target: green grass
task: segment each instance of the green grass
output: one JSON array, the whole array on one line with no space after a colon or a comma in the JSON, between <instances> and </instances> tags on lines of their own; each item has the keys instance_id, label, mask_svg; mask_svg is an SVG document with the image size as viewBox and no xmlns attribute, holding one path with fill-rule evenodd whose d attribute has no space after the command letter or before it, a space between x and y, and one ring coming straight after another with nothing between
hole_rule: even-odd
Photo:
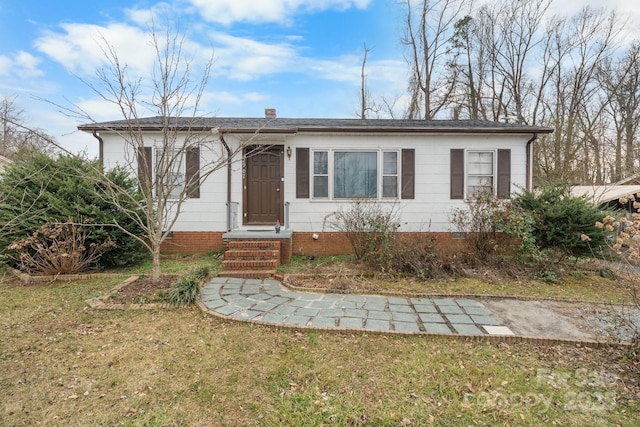
<instances>
[{"instance_id":1,"label":"green grass","mask_svg":"<svg viewBox=\"0 0 640 427\"><path fill-rule=\"evenodd\" d=\"M206 253L208 254L186 256L182 255L165 255L161 257L161 270L162 274L168 274L179 275L185 272L190 267L201 265L207 265L214 271L219 271L221 260L217 253ZM150 274L153 266L151 258L147 258L138 264L124 268L105 271L105 273L142 274Z\"/></svg>"},{"instance_id":2,"label":"green grass","mask_svg":"<svg viewBox=\"0 0 640 427\"><path fill-rule=\"evenodd\" d=\"M84 301L91 295L108 292L118 279L104 279L24 285L5 279L0 285L0 425L114 425L137 426L194 425L232 426L239 425L273 426L290 425L324 426L473 425L548 425L631 426L640 423L640 406L637 400L638 371L623 351L562 346L548 347L524 343L515 345L468 342L452 338L297 331L227 321L209 316L193 308L135 311L101 311L88 309ZM182 260L184 270L193 262Z\"/></svg>"}]
</instances>

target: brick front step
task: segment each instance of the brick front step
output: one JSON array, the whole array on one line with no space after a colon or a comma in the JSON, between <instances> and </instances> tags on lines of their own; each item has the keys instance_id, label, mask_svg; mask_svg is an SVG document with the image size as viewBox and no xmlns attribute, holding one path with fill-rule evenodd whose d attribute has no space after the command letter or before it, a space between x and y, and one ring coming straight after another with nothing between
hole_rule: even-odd
<instances>
[{"instance_id":1,"label":"brick front step","mask_svg":"<svg viewBox=\"0 0 640 427\"><path fill-rule=\"evenodd\" d=\"M244 240L228 241L228 246L221 266L223 271L220 275L227 277L258 278L272 277L280 263L280 241Z\"/></svg>"},{"instance_id":2,"label":"brick front step","mask_svg":"<svg viewBox=\"0 0 640 427\"><path fill-rule=\"evenodd\" d=\"M256 250L280 250L280 241L269 241L247 240L232 240L228 242L228 249Z\"/></svg>"},{"instance_id":3,"label":"brick front step","mask_svg":"<svg viewBox=\"0 0 640 427\"><path fill-rule=\"evenodd\" d=\"M262 270L267 269L269 270L278 268L278 259L269 259L267 260L226 260L222 262L222 270Z\"/></svg>"},{"instance_id":4,"label":"brick front step","mask_svg":"<svg viewBox=\"0 0 640 427\"><path fill-rule=\"evenodd\" d=\"M222 277L249 278L262 279L272 277L276 272L276 270L231 270L218 273L218 277Z\"/></svg>"},{"instance_id":5,"label":"brick front step","mask_svg":"<svg viewBox=\"0 0 640 427\"><path fill-rule=\"evenodd\" d=\"M232 249L226 251L224 255L225 260L250 259L256 260L275 259L279 259L280 255L278 250L250 250Z\"/></svg>"}]
</instances>

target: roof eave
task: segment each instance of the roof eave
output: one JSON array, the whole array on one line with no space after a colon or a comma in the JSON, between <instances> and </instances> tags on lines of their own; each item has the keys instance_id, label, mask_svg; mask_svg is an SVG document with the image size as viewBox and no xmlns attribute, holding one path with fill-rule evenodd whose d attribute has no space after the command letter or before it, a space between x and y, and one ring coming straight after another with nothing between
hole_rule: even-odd
<instances>
[{"instance_id":1,"label":"roof eave","mask_svg":"<svg viewBox=\"0 0 640 427\"><path fill-rule=\"evenodd\" d=\"M324 133L331 132L354 133L375 133L379 132L396 133L488 133L521 134L544 133L552 133L554 129L548 128L502 128L468 127L464 128L448 127L403 127L399 128L391 127L377 127L373 126L371 127L301 127L297 128L297 132L315 132Z\"/></svg>"},{"instance_id":2,"label":"roof eave","mask_svg":"<svg viewBox=\"0 0 640 427\"><path fill-rule=\"evenodd\" d=\"M523 128L503 128L469 127L458 128L452 127L377 127L373 126L367 127L308 127L286 128L237 128L233 128L209 126L186 126L176 129L180 131L206 132L215 129L223 133L231 133L246 134L250 133L269 134L322 133L377 133L381 132L392 133L444 133L485 134L546 134L554 132L552 128L537 127ZM99 131L107 131L118 132L131 130L140 131L161 131L163 127L146 125L136 126L109 126L94 124L77 126L79 130L88 132Z\"/></svg>"}]
</instances>

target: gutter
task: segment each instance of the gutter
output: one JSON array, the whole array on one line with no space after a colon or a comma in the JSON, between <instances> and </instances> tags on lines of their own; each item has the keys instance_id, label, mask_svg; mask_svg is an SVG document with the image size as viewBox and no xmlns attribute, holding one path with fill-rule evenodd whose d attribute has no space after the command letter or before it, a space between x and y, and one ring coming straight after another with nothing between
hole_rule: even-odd
<instances>
[{"instance_id":1,"label":"gutter","mask_svg":"<svg viewBox=\"0 0 640 427\"><path fill-rule=\"evenodd\" d=\"M92 134L99 142L99 161L101 166L104 166L104 160L103 162L104 154L104 142L102 138L98 134L96 129L93 129Z\"/></svg>"},{"instance_id":2,"label":"gutter","mask_svg":"<svg viewBox=\"0 0 640 427\"><path fill-rule=\"evenodd\" d=\"M223 126L226 133L251 134L285 134L308 133L387 133L414 134L418 133L427 134L526 134L533 132L537 134L554 132L552 128L538 127L506 127L474 126L462 127L437 125L428 127L411 125L404 126L366 125L353 126L348 124L338 126L288 123L284 123L277 127L259 126L252 122L250 127L234 124L236 126ZM102 130L114 131L127 126L115 123L110 126L106 124L79 125L78 129L83 131ZM212 130L211 126L201 125L203 126L179 126L171 128L179 131L186 130L197 132ZM156 124L144 124L137 127L138 131L156 131L162 128Z\"/></svg>"},{"instance_id":3,"label":"gutter","mask_svg":"<svg viewBox=\"0 0 640 427\"><path fill-rule=\"evenodd\" d=\"M534 133L532 137L527 141L526 146L526 190L530 191L532 188L532 173L531 169L532 165L532 145L534 141L538 138L538 134Z\"/></svg>"}]
</instances>

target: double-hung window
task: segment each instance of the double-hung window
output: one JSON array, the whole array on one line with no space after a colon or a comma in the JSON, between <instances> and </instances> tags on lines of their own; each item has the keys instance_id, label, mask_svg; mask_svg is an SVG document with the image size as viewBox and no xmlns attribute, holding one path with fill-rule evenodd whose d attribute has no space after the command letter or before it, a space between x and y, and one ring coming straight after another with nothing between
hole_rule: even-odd
<instances>
[{"instance_id":1,"label":"double-hung window","mask_svg":"<svg viewBox=\"0 0 640 427\"><path fill-rule=\"evenodd\" d=\"M394 151L384 151L383 155L382 198L397 198L398 194L398 170L399 172L398 163L398 152Z\"/></svg>"},{"instance_id":2,"label":"double-hung window","mask_svg":"<svg viewBox=\"0 0 640 427\"><path fill-rule=\"evenodd\" d=\"M179 198L184 188L185 172L185 167L183 159L183 153L178 149L168 149L156 148L155 152L156 156L156 173L158 182L164 185L164 188L167 193L168 198L173 199Z\"/></svg>"},{"instance_id":3,"label":"double-hung window","mask_svg":"<svg viewBox=\"0 0 640 427\"><path fill-rule=\"evenodd\" d=\"M501 198L509 197L511 189L511 149L480 150L451 149L450 168L451 199L470 199L484 193L495 195Z\"/></svg>"},{"instance_id":4,"label":"double-hung window","mask_svg":"<svg viewBox=\"0 0 640 427\"><path fill-rule=\"evenodd\" d=\"M138 174L142 191L152 191L156 197L164 190L166 198L177 199L184 195L189 198L200 198L200 149L197 145L185 149L142 147L138 148ZM162 185L162 189L157 186Z\"/></svg>"},{"instance_id":5,"label":"double-hung window","mask_svg":"<svg viewBox=\"0 0 640 427\"><path fill-rule=\"evenodd\" d=\"M329 198L329 176L328 151L317 151L313 153L313 198Z\"/></svg>"},{"instance_id":6,"label":"double-hung window","mask_svg":"<svg viewBox=\"0 0 640 427\"><path fill-rule=\"evenodd\" d=\"M495 172L494 163L494 151L467 151L467 171L466 182L467 196L472 197L484 194L494 194L494 178Z\"/></svg>"},{"instance_id":7,"label":"double-hung window","mask_svg":"<svg viewBox=\"0 0 640 427\"><path fill-rule=\"evenodd\" d=\"M318 150L313 152L312 187L313 191L312 197L316 199L348 199L365 198L369 199L392 198L398 198L399 176L398 151L370 151Z\"/></svg>"}]
</instances>

